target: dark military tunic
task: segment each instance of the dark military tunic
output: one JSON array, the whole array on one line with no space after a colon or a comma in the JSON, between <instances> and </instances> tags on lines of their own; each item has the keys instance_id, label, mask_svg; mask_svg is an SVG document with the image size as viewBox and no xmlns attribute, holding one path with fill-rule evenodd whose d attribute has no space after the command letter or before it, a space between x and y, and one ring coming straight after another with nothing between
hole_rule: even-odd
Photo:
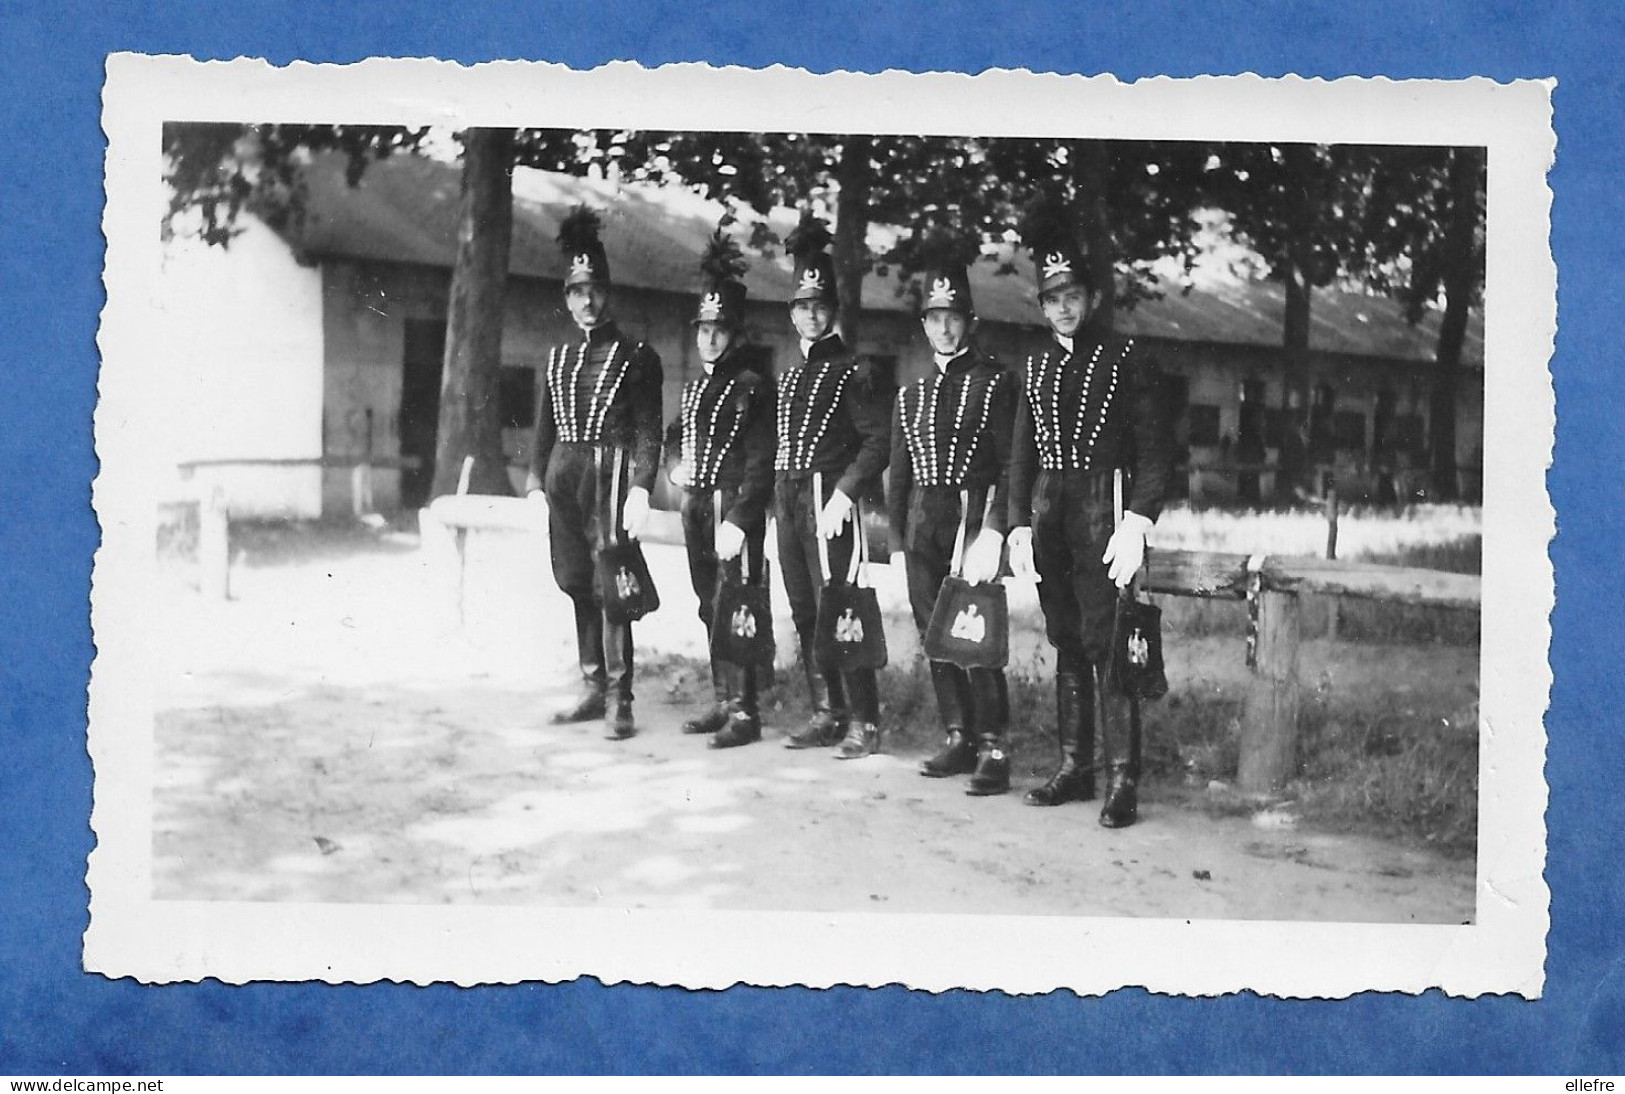
<instances>
[{"instance_id":1,"label":"dark military tunic","mask_svg":"<svg viewBox=\"0 0 1625 1094\"><path fill-rule=\"evenodd\" d=\"M889 454L886 405L868 366L855 361L837 334L830 334L810 346L806 361L787 370L779 378L776 432L774 516L776 521L780 569L804 656L810 656L819 596L823 584L816 530L818 514L837 488L856 503L865 486L885 468ZM845 674L858 718L871 724L879 717L873 672ZM844 581L856 542L858 523L854 518L827 545L830 574L837 581ZM821 477L821 495L814 497L814 473Z\"/></svg>"},{"instance_id":2,"label":"dark military tunic","mask_svg":"<svg viewBox=\"0 0 1625 1094\"><path fill-rule=\"evenodd\" d=\"M1124 470L1124 508L1155 521L1165 500L1171 473L1171 444L1148 363L1138 358L1132 341L1083 328L1070 352L1056 339L1027 358L1021 377L1010 477L1009 526L1032 526L1035 564L1041 578L1038 588L1049 640L1057 648L1063 671L1080 671L1083 663L1102 664L1109 650L1117 591L1101 559L1114 528L1113 470Z\"/></svg>"},{"instance_id":3,"label":"dark military tunic","mask_svg":"<svg viewBox=\"0 0 1625 1094\"><path fill-rule=\"evenodd\" d=\"M763 571L766 512L772 496L775 443L775 401L772 381L741 365L731 353L715 364L711 373L690 379L683 389L675 428L672 481L683 489L682 517L691 578L700 605L699 613L709 632L719 573L714 531L722 520L733 524L745 532L745 547L740 560L749 581L759 580Z\"/></svg>"},{"instance_id":4,"label":"dark military tunic","mask_svg":"<svg viewBox=\"0 0 1625 1094\"><path fill-rule=\"evenodd\" d=\"M989 358L972 348L900 390L894 403L887 491L891 527L907 558L911 606L917 626L924 631L943 578L947 576L962 515L962 495L969 491L969 510L965 514L967 548L981 530L984 510L988 511L988 527L1002 535L1007 527L1009 461L1015 408L1015 380Z\"/></svg>"},{"instance_id":5,"label":"dark military tunic","mask_svg":"<svg viewBox=\"0 0 1625 1094\"><path fill-rule=\"evenodd\" d=\"M892 532L903 549L910 606L918 632L924 636L944 580L952 572L954 549L963 520L966 549L984 527L1003 534L1007 525L1008 479L1014 412L1015 379L978 350L969 349L899 391L894 404L887 492ZM966 670L942 661L929 665L939 714L948 733L977 733L996 741L1002 734L1008 719L1008 699L1003 671L984 668Z\"/></svg>"},{"instance_id":6,"label":"dark military tunic","mask_svg":"<svg viewBox=\"0 0 1625 1094\"><path fill-rule=\"evenodd\" d=\"M658 355L646 345L624 336L613 322L592 329L580 342L552 348L545 367L530 475L545 492L549 509L550 552L556 583L574 602L582 670L592 684L603 684L607 652L610 681L629 700L631 680L631 641L629 625L605 629L594 558L596 550L620 535L621 510L630 487L652 489L660 457L662 369Z\"/></svg>"}]
</instances>

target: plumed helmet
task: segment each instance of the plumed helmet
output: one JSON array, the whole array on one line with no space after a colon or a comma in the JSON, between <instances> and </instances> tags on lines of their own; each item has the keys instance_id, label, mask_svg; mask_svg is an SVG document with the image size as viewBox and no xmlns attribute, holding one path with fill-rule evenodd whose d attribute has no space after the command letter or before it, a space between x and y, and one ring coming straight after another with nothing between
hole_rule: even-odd
<instances>
[{"instance_id":1,"label":"plumed helmet","mask_svg":"<svg viewBox=\"0 0 1625 1094\"><path fill-rule=\"evenodd\" d=\"M822 300L831 304L839 304L833 260L827 250L832 238L826 223L805 209L797 226L786 239L785 246L794 262L791 302L802 300Z\"/></svg>"},{"instance_id":2,"label":"plumed helmet","mask_svg":"<svg viewBox=\"0 0 1625 1094\"><path fill-rule=\"evenodd\" d=\"M600 238L601 218L597 212L584 204L574 206L561 222L557 237L566 264L565 287L582 284L608 285L611 281L607 256Z\"/></svg>"},{"instance_id":3,"label":"plumed helmet","mask_svg":"<svg viewBox=\"0 0 1625 1094\"><path fill-rule=\"evenodd\" d=\"M724 235L723 225L719 224L707 243L699 262L701 277L700 294L694 322L717 322L734 329L742 328L747 294L741 279L749 266L736 240Z\"/></svg>"},{"instance_id":4,"label":"plumed helmet","mask_svg":"<svg viewBox=\"0 0 1625 1094\"><path fill-rule=\"evenodd\" d=\"M974 242L966 236L943 229L935 229L924 237L914 249L913 264L922 272L920 307L922 312L939 309L953 311L969 317L975 314L968 269L978 250Z\"/></svg>"},{"instance_id":5,"label":"plumed helmet","mask_svg":"<svg viewBox=\"0 0 1625 1094\"><path fill-rule=\"evenodd\" d=\"M1024 245L1031 250L1037 277L1037 290L1039 294L1075 285L1089 291L1093 289L1093 278L1085 252L1078 242L1073 218L1059 198L1052 194L1041 193L1025 206L1018 226Z\"/></svg>"}]
</instances>

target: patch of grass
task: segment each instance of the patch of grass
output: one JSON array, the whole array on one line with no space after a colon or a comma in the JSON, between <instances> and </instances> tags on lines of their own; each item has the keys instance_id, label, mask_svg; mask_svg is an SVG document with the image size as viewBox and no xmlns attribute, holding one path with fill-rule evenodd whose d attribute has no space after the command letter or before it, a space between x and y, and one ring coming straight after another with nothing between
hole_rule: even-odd
<instances>
[{"instance_id":1,"label":"patch of grass","mask_svg":"<svg viewBox=\"0 0 1625 1094\"><path fill-rule=\"evenodd\" d=\"M1440 542L1424 542L1386 550L1368 550L1359 556L1362 560L1380 564L1427 569L1458 573L1476 574L1482 571L1482 534L1471 534Z\"/></svg>"},{"instance_id":2,"label":"patch of grass","mask_svg":"<svg viewBox=\"0 0 1625 1094\"><path fill-rule=\"evenodd\" d=\"M1300 774L1289 787L1307 819L1327 827L1349 827L1421 841L1453 853L1471 854L1476 846L1478 775L1478 715L1476 703L1447 714L1364 705L1356 714L1323 700L1308 705L1300 723Z\"/></svg>"},{"instance_id":3,"label":"patch of grass","mask_svg":"<svg viewBox=\"0 0 1625 1094\"><path fill-rule=\"evenodd\" d=\"M1450 854L1471 855L1476 847L1478 770L1477 704L1451 710L1399 706L1399 700L1332 694L1325 684L1304 694L1297 775L1269 803L1286 805L1308 826L1422 843ZM1144 777L1162 792L1171 791L1214 816L1245 816L1268 804L1232 792L1238 769L1243 690L1211 684L1185 686L1143 707ZM1023 780L1046 777L1057 763L1052 662L1044 653L1009 671L1012 714L1008 741L1015 776ZM879 678L887 751L925 753L937 748L941 734L926 662L918 657L908 664L893 663ZM699 705L709 700L709 672L703 661L663 654L640 662L639 674L662 681L675 702ZM785 731L798 727L809 712L804 688L781 669L779 690L763 697L768 720Z\"/></svg>"}]
</instances>

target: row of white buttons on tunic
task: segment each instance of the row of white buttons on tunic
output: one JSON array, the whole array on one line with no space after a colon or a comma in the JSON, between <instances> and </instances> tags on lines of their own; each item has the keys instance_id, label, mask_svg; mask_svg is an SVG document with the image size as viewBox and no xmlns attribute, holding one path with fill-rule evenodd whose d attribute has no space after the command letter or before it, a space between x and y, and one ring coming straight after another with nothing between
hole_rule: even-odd
<instances>
[{"instance_id":1,"label":"row of white buttons on tunic","mask_svg":"<svg viewBox=\"0 0 1625 1094\"><path fill-rule=\"evenodd\" d=\"M791 436L796 401L793 396L801 386L802 377L815 366L809 364L796 367L788 373L782 386L778 412L778 444L775 459L775 471L806 470L828 427L835 410L839 407L851 370L843 367L836 378L834 390L815 429L812 420L818 404L818 395L825 380L835 368L834 363L826 363L813 375L801 420Z\"/></svg>"},{"instance_id":2,"label":"row of white buttons on tunic","mask_svg":"<svg viewBox=\"0 0 1625 1094\"><path fill-rule=\"evenodd\" d=\"M623 361L620 368L616 369L619 342L612 344L603 366L597 377L588 407L585 427L580 420L577 387L587 356L589 344L585 339L578 348L573 369L569 366L569 349L559 345L550 352L547 374L549 386L553 393L553 415L561 439L567 442L597 443L600 439L604 422L631 364ZM612 371L616 374L605 395L605 381Z\"/></svg>"},{"instance_id":3,"label":"row of white buttons on tunic","mask_svg":"<svg viewBox=\"0 0 1625 1094\"><path fill-rule=\"evenodd\" d=\"M912 415L907 408L907 388L900 395L902 402L900 418L904 425L917 483L923 486L957 486L964 482L986 429L999 377L995 376L977 385L980 397L979 422L976 431L966 440L963 430L973 384L967 375L959 385L959 394L946 455L938 447L937 414L939 394L947 382L945 378L927 378L916 383L917 400ZM925 388L928 384L931 389L928 405Z\"/></svg>"},{"instance_id":4,"label":"row of white buttons on tunic","mask_svg":"<svg viewBox=\"0 0 1625 1094\"><path fill-rule=\"evenodd\" d=\"M727 438L719 446L716 442L719 422L738 380L737 375L728 379L713 405L708 427L702 435L698 426L705 393L713 382L714 377L704 377L691 382L684 392L681 408L682 422L682 441L679 467L683 470L683 479L677 484L704 489L714 483L721 465L732 448L741 428L744 413L735 408Z\"/></svg>"},{"instance_id":5,"label":"row of white buttons on tunic","mask_svg":"<svg viewBox=\"0 0 1625 1094\"><path fill-rule=\"evenodd\" d=\"M1026 394L1034 423L1040 458L1040 466L1046 470L1088 470L1092 468L1093 451L1102 431L1120 381L1121 367L1133 347L1129 341L1122 353L1113 357L1107 387L1097 412L1091 416L1088 407L1095 371L1105 347L1097 344L1086 366L1080 396L1080 401L1070 446L1063 451L1060 443L1063 435L1060 395L1065 367L1071 359L1071 353L1062 354L1054 368L1050 367L1051 355L1047 351L1035 366L1033 357L1028 359ZM1084 425L1092 417L1093 423L1084 444Z\"/></svg>"}]
</instances>

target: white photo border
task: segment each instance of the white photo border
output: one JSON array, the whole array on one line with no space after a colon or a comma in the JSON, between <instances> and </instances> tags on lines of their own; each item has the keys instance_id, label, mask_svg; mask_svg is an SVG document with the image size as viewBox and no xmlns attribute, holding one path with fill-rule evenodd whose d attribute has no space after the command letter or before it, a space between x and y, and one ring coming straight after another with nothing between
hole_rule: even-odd
<instances>
[{"instance_id":1,"label":"white photo border","mask_svg":"<svg viewBox=\"0 0 1625 1094\"><path fill-rule=\"evenodd\" d=\"M1023 72L862 74L617 63L585 72L545 63L373 59L344 66L116 55L109 59L104 96L107 255L96 444L101 467L92 498L104 534L93 577L89 751L95 768L87 971L142 980L513 983L578 979L692 987L855 985L1098 994L1128 985L1171 994L1213 995L1245 990L1286 997L1342 997L1365 990L1540 996L1550 896L1545 880L1545 737L1553 574L1547 550L1556 520L1546 487L1556 421L1549 366L1556 332L1556 272L1550 250L1553 81L1316 79L1234 76L1134 81ZM142 376L152 327L146 286L158 255L160 125L168 119L764 131L858 132L1487 146L1488 151L1480 805L1475 922L1465 926L882 914L866 915L661 910L279 904L153 900L151 890L154 707L141 625L153 585L154 406ZM946 945L973 932L1023 936L1021 947Z\"/></svg>"}]
</instances>

